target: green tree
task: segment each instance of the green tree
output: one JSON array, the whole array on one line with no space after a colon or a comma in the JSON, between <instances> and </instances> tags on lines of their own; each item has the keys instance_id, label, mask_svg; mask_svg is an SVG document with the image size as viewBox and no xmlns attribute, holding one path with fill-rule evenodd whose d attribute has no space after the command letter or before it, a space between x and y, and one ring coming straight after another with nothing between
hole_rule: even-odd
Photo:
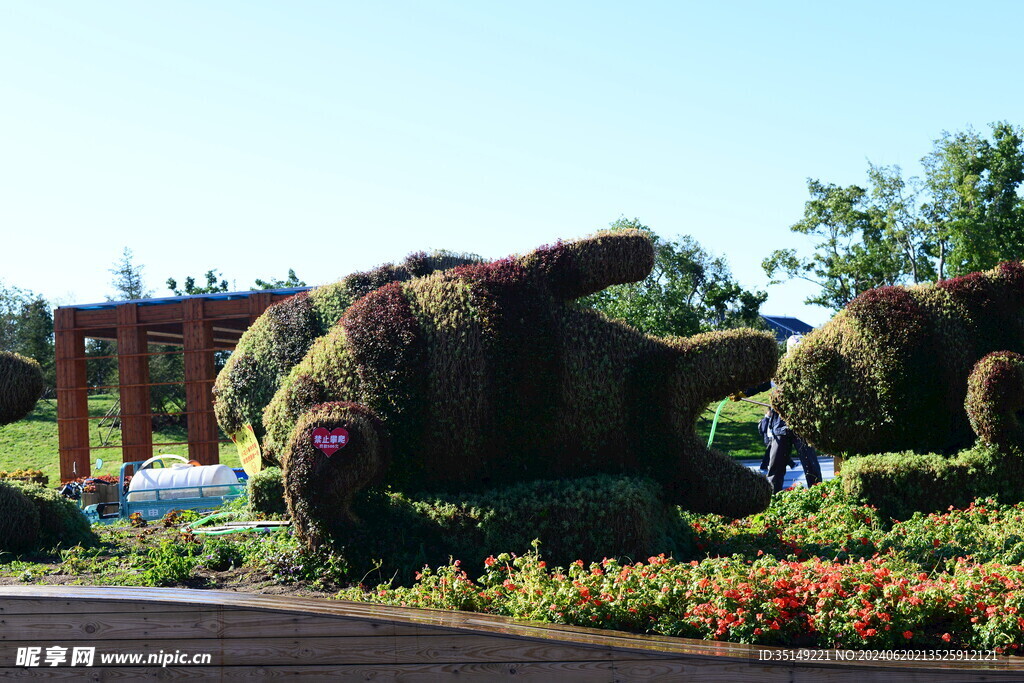
<instances>
[{"instance_id":1,"label":"green tree","mask_svg":"<svg viewBox=\"0 0 1024 683\"><path fill-rule=\"evenodd\" d=\"M838 310L863 291L880 285L933 282L957 275L991 268L1001 261L1024 259L1024 200L1019 192L1024 179L1024 131L1004 122L993 124L991 141L970 130L955 134L945 133L922 160L925 176L905 178L899 166L868 165L868 189L853 185L845 187L808 180L810 199L805 205L804 217L790 229L815 239L811 256L801 256L792 248L774 251L762 264L773 284L797 277L817 284L820 290L805 302Z\"/></svg>"},{"instance_id":2,"label":"green tree","mask_svg":"<svg viewBox=\"0 0 1024 683\"><path fill-rule=\"evenodd\" d=\"M287 279L272 279L267 281L257 278L254 284L254 289L259 289L261 290L300 287L306 286L305 282L300 280L293 269L289 269L287 275Z\"/></svg>"},{"instance_id":3,"label":"green tree","mask_svg":"<svg viewBox=\"0 0 1024 683\"><path fill-rule=\"evenodd\" d=\"M173 278L169 277L166 281L167 288L173 292L177 296L224 292L228 291L228 281L224 279L217 280L222 276L217 270L210 270L205 273L206 285L198 288L193 277L187 276L184 281L184 288L179 290L177 281Z\"/></svg>"},{"instance_id":4,"label":"green tree","mask_svg":"<svg viewBox=\"0 0 1024 683\"><path fill-rule=\"evenodd\" d=\"M144 266L135 263L133 253L128 247L124 247L121 256L109 271L114 277L112 283L117 299L108 298L108 300L131 300L147 298L152 296L153 292L145 288L143 277Z\"/></svg>"},{"instance_id":5,"label":"green tree","mask_svg":"<svg viewBox=\"0 0 1024 683\"><path fill-rule=\"evenodd\" d=\"M0 351L14 352L33 359L40 364L46 386L51 388L55 386L53 321L50 303L46 299L30 291L17 288L0 286Z\"/></svg>"},{"instance_id":6,"label":"green tree","mask_svg":"<svg viewBox=\"0 0 1024 683\"><path fill-rule=\"evenodd\" d=\"M803 219L789 228L794 232L814 238L814 251L810 257L800 257L795 249L776 250L761 263L772 284L781 283L780 272L787 279L798 278L817 284L821 291L807 299L807 303L835 309L841 308L863 291L879 286L895 284L903 277L905 263L897 244L886 234L884 214L876 207L871 205L868 190L855 185L843 187L809 178L807 187L811 197L805 204Z\"/></svg>"},{"instance_id":7,"label":"green tree","mask_svg":"<svg viewBox=\"0 0 1024 683\"><path fill-rule=\"evenodd\" d=\"M991 125L993 139L987 140L971 129L954 134L946 132L934 142L933 150L923 160L929 197L921 209L936 233L944 238L936 257L938 261L937 274L941 280L946 274L957 275L991 268L1001 261L1024 259L1024 204L1019 191L1024 178L1024 130L1003 121Z\"/></svg>"},{"instance_id":8,"label":"green tree","mask_svg":"<svg viewBox=\"0 0 1024 683\"><path fill-rule=\"evenodd\" d=\"M610 225L612 230L635 229L642 230L650 236L655 248L655 264L650 275L641 282L613 286L582 299L582 303L601 311L610 317L623 320L647 333L662 336L672 335L687 336L709 330L744 326L763 327L758 310L767 297L766 293L745 291L734 279L724 258L712 256L691 236L681 236L674 240L664 240L635 218L631 220L622 217Z\"/></svg>"}]
</instances>

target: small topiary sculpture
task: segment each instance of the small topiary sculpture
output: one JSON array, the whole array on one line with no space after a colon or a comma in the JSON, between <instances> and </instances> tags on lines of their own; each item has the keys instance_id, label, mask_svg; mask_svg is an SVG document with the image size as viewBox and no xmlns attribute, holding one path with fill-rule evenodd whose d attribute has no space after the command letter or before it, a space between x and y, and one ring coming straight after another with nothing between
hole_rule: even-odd
<instances>
[{"instance_id":1,"label":"small topiary sculpture","mask_svg":"<svg viewBox=\"0 0 1024 683\"><path fill-rule=\"evenodd\" d=\"M269 307L243 335L216 381L214 388L216 416L222 428L230 435L248 423L252 425L257 436L263 438L262 412L291 368L303 358L315 340L322 336L339 320L346 309L358 298L390 282L406 281L432 272L480 261L473 257L438 252L434 254L419 253L411 255L400 265L387 264L370 271L352 274L338 282L304 292ZM270 465L278 464L274 456L265 454Z\"/></svg>"},{"instance_id":2,"label":"small topiary sculpture","mask_svg":"<svg viewBox=\"0 0 1024 683\"><path fill-rule=\"evenodd\" d=\"M812 333L780 363L772 402L791 428L821 450L834 453L863 454L910 450L918 452L951 452L973 443L972 420L983 437L1005 441L1015 429L1006 418L1023 402L1019 395L1011 400L1006 390L1012 361L998 355L979 364L967 410L968 379L984 356L995 351L1024 352L1024 264L1011 262L984 273L976 273L930 285L907 287L883 287L863 293L820 329ZM986 395L981 385L995 382Z\"/></svg>"},{"instance_id":3,"label":"small topiary sculpture","mask_svg":"<svg viewBox=\"0 0 1024 683\"><path fill-rule=\"evenodd\" d=\"M0 426L22 419L33 410L44 388L44 382L41 369L38 362L15 353L0 352Z\"/></svg>"},{"instance_id":4,"label":"small topiary sculpture","mask_svg":"<svg viewBox=\"0 0 1024 683\"><path fill-rule=\"evenodd\" d=\"M574 304L573 300L615 284L642 280L654 264L649 240L637 231L625 231L545 248L485 265L471 265L382 286L352 304L329 333L316 341L301 362L293 368L264 412L265 450L283 461L286 496L298 532L311 546L328 539L352 520L349 505L356 490L384 481L395 490L475 490L526 480L626 473L651 476L664 487L666 500L696 511L742 516L765 509L772 495L767 480L719 453L706 449L694 432L696 419L710 401L771 377L777 353L772 336L747 329L704 334L689 338L654 338ZM222 395L237 380L221 375Z\"/></svg>"}]
</instances>

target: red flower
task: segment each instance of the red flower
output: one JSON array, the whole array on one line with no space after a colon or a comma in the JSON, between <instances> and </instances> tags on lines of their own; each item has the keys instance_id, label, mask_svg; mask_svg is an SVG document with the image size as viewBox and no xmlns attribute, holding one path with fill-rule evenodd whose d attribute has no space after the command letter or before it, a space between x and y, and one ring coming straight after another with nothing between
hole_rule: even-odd
<instances>
[{"instance_id":1,"label":"red flower","mask_svg":"<svg viewBox=\"0 0 1024 683\"><path fill-rule=\"evenodd\" d=\"M950 642L951 640L951 635L947 632L948 633L944 633L941 637L942 640L946 642Z\"/></svg>"},{"instance_id":2,"label":"red flower","mask_svg":"<svg viewBox=\"0 0 1024 683\"><path fill-rule=\"evenodd\" d=\"M913 636L913 632L909 630L905 631L904 630L903 636L908 640L912 638Z\"/></svg>"}]
</instances>

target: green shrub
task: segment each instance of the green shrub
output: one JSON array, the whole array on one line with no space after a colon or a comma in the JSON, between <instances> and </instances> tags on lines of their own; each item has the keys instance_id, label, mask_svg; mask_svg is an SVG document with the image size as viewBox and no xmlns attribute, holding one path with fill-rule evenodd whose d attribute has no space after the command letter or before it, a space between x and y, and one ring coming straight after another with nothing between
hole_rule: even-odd
<instances>
[{"instance_id":1,"label":"green shrub","mask_svg":"<svg viewBox=\"0 0 1024 683\"><path fill-rule=\"evenodd\" d=\"M15 353L0 351L0 426L19 420L29 414L35 406L44 388L44 383L41 368L36 361Z\"/></svg>"},{"instance_id":2,"label":"green shrub","mask_svg":"<svg viewBox=\"0 0 1024 683\"><path fill-rule=\"evenodd\" d=\"M1024 352L1024 332L1019 320L1024 304L1024 265L1005 262L995 269L929 285L909 287L881 287L861 294L824 326L808 335L802 344L780 362L772 401L792 429L826 453L865 454L903 451L948 453L970 446L974 440L964 406L970 372L981 358L994 351Z\"/></svg>"},{"instance_id":3,"label":"green shrub","mask_svg":"<svg viewBox=\"0 0 1024 683\"><path fill-rule=\"evenodd\" d=\"M689 529L681 524L676 508L664 504L660 487L651 479L601 475L583 479L527 482L475 494L408 495L395 492L371 491L357 495L352 510L363 522L331 533L336 551L351 564L355 580L377 565L378 575L389 577L397 573L400 580L410 581L412 572L426 564L442 563L455 556L475 566L490 554L505 552L526 553L538 539L546 557L562 562L609 557L643 558L655 551L688 550Z\"/></svg>"},{"instance_id":4,"label":"green shrub","mask_svg":"<svg viewBox=\"0 0 1024 683\"><path fill-rule=\"evenodd\" d=\"M39 534L37 548L66 547L78 545L94 545L98 540L91 529L88 521L76 504L53 489L45 488L36 484L17 482L12 482L34 505L37 511L39 520Z\"/></svg>"},{"instance_id":5,"label":"green shrub","mask_svg":"<svg viewBox=\"0 0 1024 683\"><path fill-rule=\"evenodd\" d=\"M523 256L454 269L380 287L351 305L331 332L319 339L285 379L264 412L265 450L282 461L293 520L300 535L344 525L351 518L348 503L357 489L379 479L401 492L479 491L514 482L605 474L648 476L661 484L667 500L691 510L741 516L765 509L771 496L767 480L721 454L707 449L695 433L696 420L709 402L770 377L778 354L770 333L735 329L683 338L655 338L575 304L572 299L611 285L643 277L651 268L653 253L649 239L640 231L623 231L541 248ZM328 457L311 444L312 429L346 429L352 438L344 450ZM346 415L322 406L346 406Z\"/></svg>"},{"instance_id":6,"label":"green shrub","mask_svg":"<svg viewBox=\"0 0 1024 683\"><path fill-rule=\"evenodd\" d=\"M284 488L281 469L277 467L269 467L263 469L248 479L247 487L248 507L249 511L257 514L278 516L286 513L287 509L284 496Z\"/></svg>"},{"instance_id":7,"label":"green shrub","mask_svg":"<svg viewBox=\"0 0 1024 683\"><path fill-rule=\"evenodd\" d=\"M38 547L40 531L40 515L36 507L17 485L0 481L0 551L9 552L22 552L32 550Z\"/></svg>"},{"instance_id":8,"label":"green shrub","mask_svg":"<svg viewBox=\"0 0 1024 683\"><path fill-rule=\"evenodd\" d=\"M844 463L841 479L845 492L877 507L880 513L895 519L907 519L915 512L930 512L965 506L978 497L998 495L1003 502L1016 502L1024 499L1024 457L1018 451L1004 452L983 442L952 457L936 454L892 453L852 458Z\"/></svg>"}]
</instances>

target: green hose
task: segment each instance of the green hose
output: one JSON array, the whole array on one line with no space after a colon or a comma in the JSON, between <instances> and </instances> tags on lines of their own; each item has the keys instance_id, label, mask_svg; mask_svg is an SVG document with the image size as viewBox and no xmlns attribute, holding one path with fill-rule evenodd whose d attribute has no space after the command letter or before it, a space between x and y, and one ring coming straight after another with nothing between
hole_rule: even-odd
<instances>
[{"instance_id":1,"label":"green hose","mask_svg":"<svg viewBox=\"0 0 1024 683\"><path fill-rule=\"evenodd\" d=\"M211 520L237 514L229 511L221 511L209 515L191 523L185 524L181 529L182 532L187 532L196 534L216 536L248 531L252 531L259 527L241 527L216 531L195 530L195 526L200 526Z\"/></svg>"},{"instance_id":2,"label":"green hose","mask_svg":"<svg viewBox=\"0 0 1024 683\"><path fill-rule=\"evenodd\" d=\"M726 404L731 399L727 398L722 400L718 406L711 426L707 447L710 448L713 442L719 418L722 410Z\"/></svg>"}]
</instances>

